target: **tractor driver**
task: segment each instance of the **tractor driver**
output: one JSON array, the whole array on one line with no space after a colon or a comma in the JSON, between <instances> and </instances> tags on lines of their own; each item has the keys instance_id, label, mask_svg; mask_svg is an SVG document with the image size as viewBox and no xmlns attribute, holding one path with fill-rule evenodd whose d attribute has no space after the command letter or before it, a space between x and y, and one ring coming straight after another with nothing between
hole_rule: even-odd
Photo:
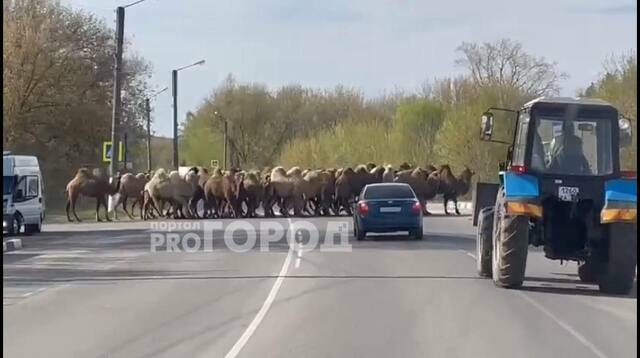
<instances>
[{"instance_id":1,"label":"tractor driver","mask_svg":"<svg viewBox=\"0 0 640 358\"><path fill-rule=\"evenodd\" d=\"M549 170L556 173L573 174L583 175L592 173L588 161L584 155L582 141L579 137L575 135L574 126L573 121L564 121L562 125L562 134L553 139L550 146L551 159L549 165Z\"/></svg>"}]
</instances>

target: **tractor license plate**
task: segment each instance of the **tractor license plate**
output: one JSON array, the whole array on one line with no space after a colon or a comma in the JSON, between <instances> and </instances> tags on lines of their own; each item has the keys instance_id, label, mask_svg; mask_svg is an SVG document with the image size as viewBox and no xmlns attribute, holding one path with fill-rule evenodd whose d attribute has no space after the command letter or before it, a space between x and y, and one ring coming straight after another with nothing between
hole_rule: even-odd
<instances>
[{"instance_id":1,"label":"tractor license plate","mask_svg":"<svg viewBox=\"0 0 640 358\"><path fill-rule=\"evenodd\" d=\"M560 186L558 190L558 196L560 200L565 201L577 201L577 199L579 192L579 188L577 187L570 187Z\"/></svg>"},{"instance_id":2,"label":"tractor license plate","mask_svg":"<svg viewBox=\"0 0 640 358\"><path fill-rule=\"evenodd\" d=\"M401 210L401 208L399 207L381 207L380 210L381 213L386 212L400 212Z\"/></svg>"}]
</instances>

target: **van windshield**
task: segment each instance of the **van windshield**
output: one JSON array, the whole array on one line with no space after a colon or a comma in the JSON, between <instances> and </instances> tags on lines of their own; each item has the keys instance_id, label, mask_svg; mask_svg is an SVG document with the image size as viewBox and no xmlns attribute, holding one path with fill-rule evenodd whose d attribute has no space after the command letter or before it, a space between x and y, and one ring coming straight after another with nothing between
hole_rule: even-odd
<instances>
[{"instance_id":1,"label":"van windshield","mask_svg":"<svg viewBox=\"0 0 640 358\"><path fill-rule=\"evenodd\" d=\"M13 190L15 179L13 176L3 176L3 195L11 195Z\"/></svg>"}]
</instances>

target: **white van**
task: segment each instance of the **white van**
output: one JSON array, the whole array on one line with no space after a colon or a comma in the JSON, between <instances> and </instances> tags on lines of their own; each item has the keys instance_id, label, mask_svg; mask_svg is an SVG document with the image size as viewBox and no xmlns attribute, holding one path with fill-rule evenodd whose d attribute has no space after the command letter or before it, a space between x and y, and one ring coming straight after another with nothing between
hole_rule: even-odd
<instances>
[{"instance_id":1,"label":"white van","mask_svg":"<svg viewBox=\"0 0 640 358\"><path fill-rule=\"evenodd\" d=\"M36 156L13 155L9 152L3 152L3 233L6 232L11 235L18 234L22 231L26 233L33 233L40 232L45 213L44 186L38 160Z\"/></svg>"}]
</instances>

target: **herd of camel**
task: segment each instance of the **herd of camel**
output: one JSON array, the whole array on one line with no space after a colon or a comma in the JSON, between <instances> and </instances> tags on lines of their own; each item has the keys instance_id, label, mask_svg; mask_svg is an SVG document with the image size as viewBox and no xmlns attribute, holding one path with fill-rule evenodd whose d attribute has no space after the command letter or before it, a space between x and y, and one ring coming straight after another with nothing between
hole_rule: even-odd
<instances>
[{"instance_id":1,"label":"herd of camel","mask_svg":"<svg viewBox=\"0 0 640 358\"><path fill-rule=\"evenodd\" d=\"M390 165L378 166L372 163L336 169L303 169L296 167L286 170L281 166L259 170L244 171L234 167L224 171L217 167L210 171L203 167L192 167L184 176L175 171L168 172L163 169L158 169L152 173L129 173L119 174L112 183L98 173L87 168L80 168L73 179L68 183L65 190L67 220L72 221L70 210L76 220L80 221L74 209L80 196L96 198L96 220L100 221L100 206L104 207L106 220L110 220L107 205L107 196L115 195L114 213L120 205L130 219L134 219L134 207L138 205L140 218L144 220L161 217L190 218L257 217L256 212L261 206L264 217L274 217L274 209L284 216L301 216L312 215L319 216L352 214L352 204L366 184L385 182L399 182L409 184L421 202L425 215L429 215L426 202L439 195L443 196L444 212L448 215L447 202L454 201L456 214L460 214L457 207L457 197L468 193L474 172L466 167L456 178L449 165L416 167L404 162L396 170ZM130 199L134 200L129 210L126 203ZM204 210L198 210L198 204L202 200Z\"/></svg>"}]
</instances>

